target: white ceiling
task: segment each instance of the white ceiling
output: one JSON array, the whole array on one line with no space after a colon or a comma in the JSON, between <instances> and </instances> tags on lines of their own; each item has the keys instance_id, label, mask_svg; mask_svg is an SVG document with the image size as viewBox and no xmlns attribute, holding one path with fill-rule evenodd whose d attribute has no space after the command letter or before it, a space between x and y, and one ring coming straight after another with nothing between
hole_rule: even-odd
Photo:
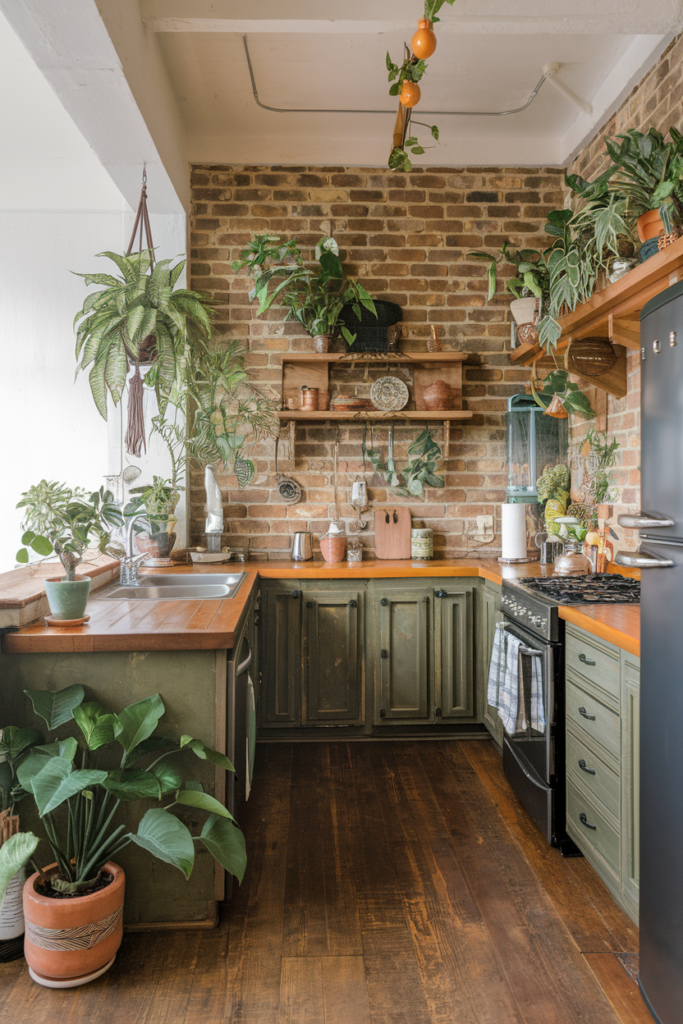
<instances>
[{"instance_id":1,"label":"white ceiling","mask_svg":"<svg viewBox=\"0 0 683 1024\"><path fill-rule=\"evenodd\" d=\"M4 98L0 108L0 210L122 210L128 208L115 185L4 17L0 12L0 93Z\"/></svg>"},{"instance_id":2,"label":"white ceiling","mask_svg":"<svg viewBox=\"0 0 683 1024\"><path fill-rule=\"evenodd\" d=\"M384 59L387 48L397 63L422 11L422 0L288 0L141 0L142 21L155 33L185 128L187 153L191 162L383 165L388 157L396 100L389 97ZM457 0L453 8L444 6L437 29L438 47L422 85L422 99L413 116L440 125L442 141L420 159L420 164L558 165L566 163L575 149L595 131L662 52L681 20L681 0L550 0ZM547 62L560 62L557 79L593 108L589 115L546 81L527 111L505 117L452 116L443 111L507 110L526 104ZM378 111L387 113L279 113L261 109L254 99L242 36L247 37L260 103L277 108Z\"/></svg>"}]
</instances>

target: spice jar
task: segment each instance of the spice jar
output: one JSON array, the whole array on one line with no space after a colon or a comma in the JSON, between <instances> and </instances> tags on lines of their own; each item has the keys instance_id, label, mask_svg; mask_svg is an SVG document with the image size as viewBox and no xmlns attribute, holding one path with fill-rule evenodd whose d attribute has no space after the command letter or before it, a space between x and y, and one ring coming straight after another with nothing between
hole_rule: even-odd
<instances>
[{"instance_id":1,"label":"spice jar","mask_svg":"<svg viewBox=\"0 0 683 1024\"><path fill-rule=\"evenodd\" d=\"M415 528L411 530L411 558L415 560L429 560L433 558L433 531L429 528Z\"/></svg>"},{"instance_id":2,"label":"spice jar","mask_svg":"<svg viewBox=\"0 0 683 1024\"><path fill-rule=\"evenodd\" d=\"M361 540L356 537L348 539L347 548L347 561L352 562L361 562L363 557L363 546Z\"/></svg>"},{"instance_id":3,"label":"spice jar","mask_svg":"<svg viewBox=\"0 0 683 1024\"><path fill-rule=\"evenodd\" d=\"M320 541L321 551L326 562L331 563L341 562L345 558L347 540L342 527L339 523L332 522L327 533L321 537Z\"/></svg>"},{"instance_id":4,"label":"spice jar","mask_svg":"<svg viewBox=\"0 0 683 1024\"><path fill-rule=\"evenodd\" d=\"M318 388L311 388L304 385L301 389L301 405L300 407L302 411L314 411L318 410Z\"/></svg>"}]
</instances>

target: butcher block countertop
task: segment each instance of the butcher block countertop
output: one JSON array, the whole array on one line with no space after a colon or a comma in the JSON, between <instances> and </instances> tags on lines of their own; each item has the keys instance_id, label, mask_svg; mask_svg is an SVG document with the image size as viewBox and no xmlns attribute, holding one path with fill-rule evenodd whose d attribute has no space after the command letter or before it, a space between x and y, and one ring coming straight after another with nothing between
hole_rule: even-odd
<instances>
[{"instance_id":1,"label":"butcher block countertop","mask_svg":"<svg viewBox=\"0 0 683 1024\"><path fill-rule=\"evenodd\" d=\"M224 600L119 601L102 598L105 589L93 589L87 610L91 621L80 627L50 628L41 618L4 637L3 650L8 653L24 653L231 649L245 607L259 578L300 580L333 579L468 577L477 576L500 585L504 579L552 575L551 568L539 564L503 565L494 560L456 559L432 561L384 560L330 564L320 561L297 563L290 561L254 561L224 565L180 565L171 569L149 571L174 573L247 572L246 578L233 598ZM604 606L560 609L561 617L635 654L639 654L639 606ZM34 574L28 582L22 570L16 570L17 588L12 587L14 572L0 576L0 592L3 609L22 607L41 590L41 578ZM110 563L98 568L101 572L117 564Z\"/></svg>"}]
</instances>

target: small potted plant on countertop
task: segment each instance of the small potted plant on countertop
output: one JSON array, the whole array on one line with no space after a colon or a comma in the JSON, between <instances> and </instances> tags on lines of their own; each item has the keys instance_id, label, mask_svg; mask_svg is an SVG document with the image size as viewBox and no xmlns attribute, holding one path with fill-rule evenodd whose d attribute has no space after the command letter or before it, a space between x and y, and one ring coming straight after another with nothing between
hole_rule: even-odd
<instances>
[{"instance_id":1,"label":"small potted plant on countertop","mask_svg":"<svg viewBox=\"0 0 683 1024\"><path fill-rule=\"evenodd\" d=\"M124 509L124 517L130 517L144 507L149 528L149 539L150 549L147 564L157 567L169 566L173 564L170 555L176 539L174 528L177 521L175 510L180 498L179 491L183 489L174 483L173 479L166 479L154 475L152 484L131 488L129 493L133 496Z\"/></svg>"},{"instance_id":2,"label":"small potted plant on countertop","mask_svg":"<svg viewBox=\"0 0 683 1024\"><path fill-rule=\"evenodd\" d=\"M246 268L256 282L248 298L259 300L258 317L267 312L277 297L288 310L285 319L297 319L314 339L317 352L327 352L333 334L338 328L349 345L353 344L355 337L340 319L342 307L350 303L360 321L362 306L375 314L373 299L357 281L344 277L344 270L337 243L333 238L322 238L315 249L316 267L307 266L296 239L282 241L278 236L256 235L232 266L236 273Z\"/></svg>"},{"instance_id":3,"label":"small potted plant on countertop","mask_svg":"<svg viewBox=\"0 0 683 1024\"><path fill-rule=\"evenodd\" d=\"M91 577L75 575L92 535L98 539L99 550L104 552L113 528L123 525L123 518L120 510L113 500L113 494L103 488L88 495L81 489L74 490L63 484L43 480L23 494L17 507L25 509L22 540L23 546L16 555L18 563L29 563L29 549L44 557L57 554L65 570L66 576L46 579L44 583L52 618L61 622L83 619L91 587Z\"/></svg>"},{"instance_id":4,"label":"small potted plant on countertop","mask_svg":"<svg viewBox=\"0 0 683 1024\"><path fill-rule=\"evenodd\" d=\"M247 864L244 837L227 808L167 760L171 756L185 758L190 754L228 771L235 771L228 758L187 734L178 741L154 734L166 708L158 693L115 713L96 702L84 702L84 687L73 685L57 692L26 690L35 711L52 731L75 720L81 736L54 736L48 745L34 746L18 769L19 784L33 797L54 863L40 871L39 867L24 885L25 953L32 979L49 987L74 987L99 976L111 966L121 941L125 875L114 857L131 842L190 877L195 859L195 844L200 843L229 872L241 882ZM2 885L32 858L40 840L31 833L18 834L0 848L0 901L4 893ZM134 800L154 801L132 832L115 820L121 803ZM178 807L208 814L200 834L195 836L173 811Z\"/></svg>"}]
</instances>

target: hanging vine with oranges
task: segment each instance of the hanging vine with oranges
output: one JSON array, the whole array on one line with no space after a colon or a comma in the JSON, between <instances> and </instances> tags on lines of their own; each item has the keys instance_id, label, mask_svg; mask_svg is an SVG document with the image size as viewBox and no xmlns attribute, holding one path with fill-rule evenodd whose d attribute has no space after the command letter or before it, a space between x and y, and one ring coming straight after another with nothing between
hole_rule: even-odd
<instances>
[{"instance_id":1,"label":"hanging vine with oranges","mask_svg":"<svg viewBox=\"0 0 683 1024\"><path fill-rule=\"evenodd\" d=\"M452 6L455 0L425 0L425 15L418 22L418 28L412 38L410 48L404 43L406 54L401 65L393 63L388 51L386 57L390 96L399 96L399 106L393 136L393 146L388 163L390 169L407 172L413 168L408 149L414 157L423 154L426 150L417 137L411 133L412 125L428 128L434 140L440 139L438 126L416 121L412 118L412 110L421 98L420 82L427 70L427 59L436 51L437 41L432 25L440 20L437 15L445 2Z\"/></svg>"}]
</instances>

